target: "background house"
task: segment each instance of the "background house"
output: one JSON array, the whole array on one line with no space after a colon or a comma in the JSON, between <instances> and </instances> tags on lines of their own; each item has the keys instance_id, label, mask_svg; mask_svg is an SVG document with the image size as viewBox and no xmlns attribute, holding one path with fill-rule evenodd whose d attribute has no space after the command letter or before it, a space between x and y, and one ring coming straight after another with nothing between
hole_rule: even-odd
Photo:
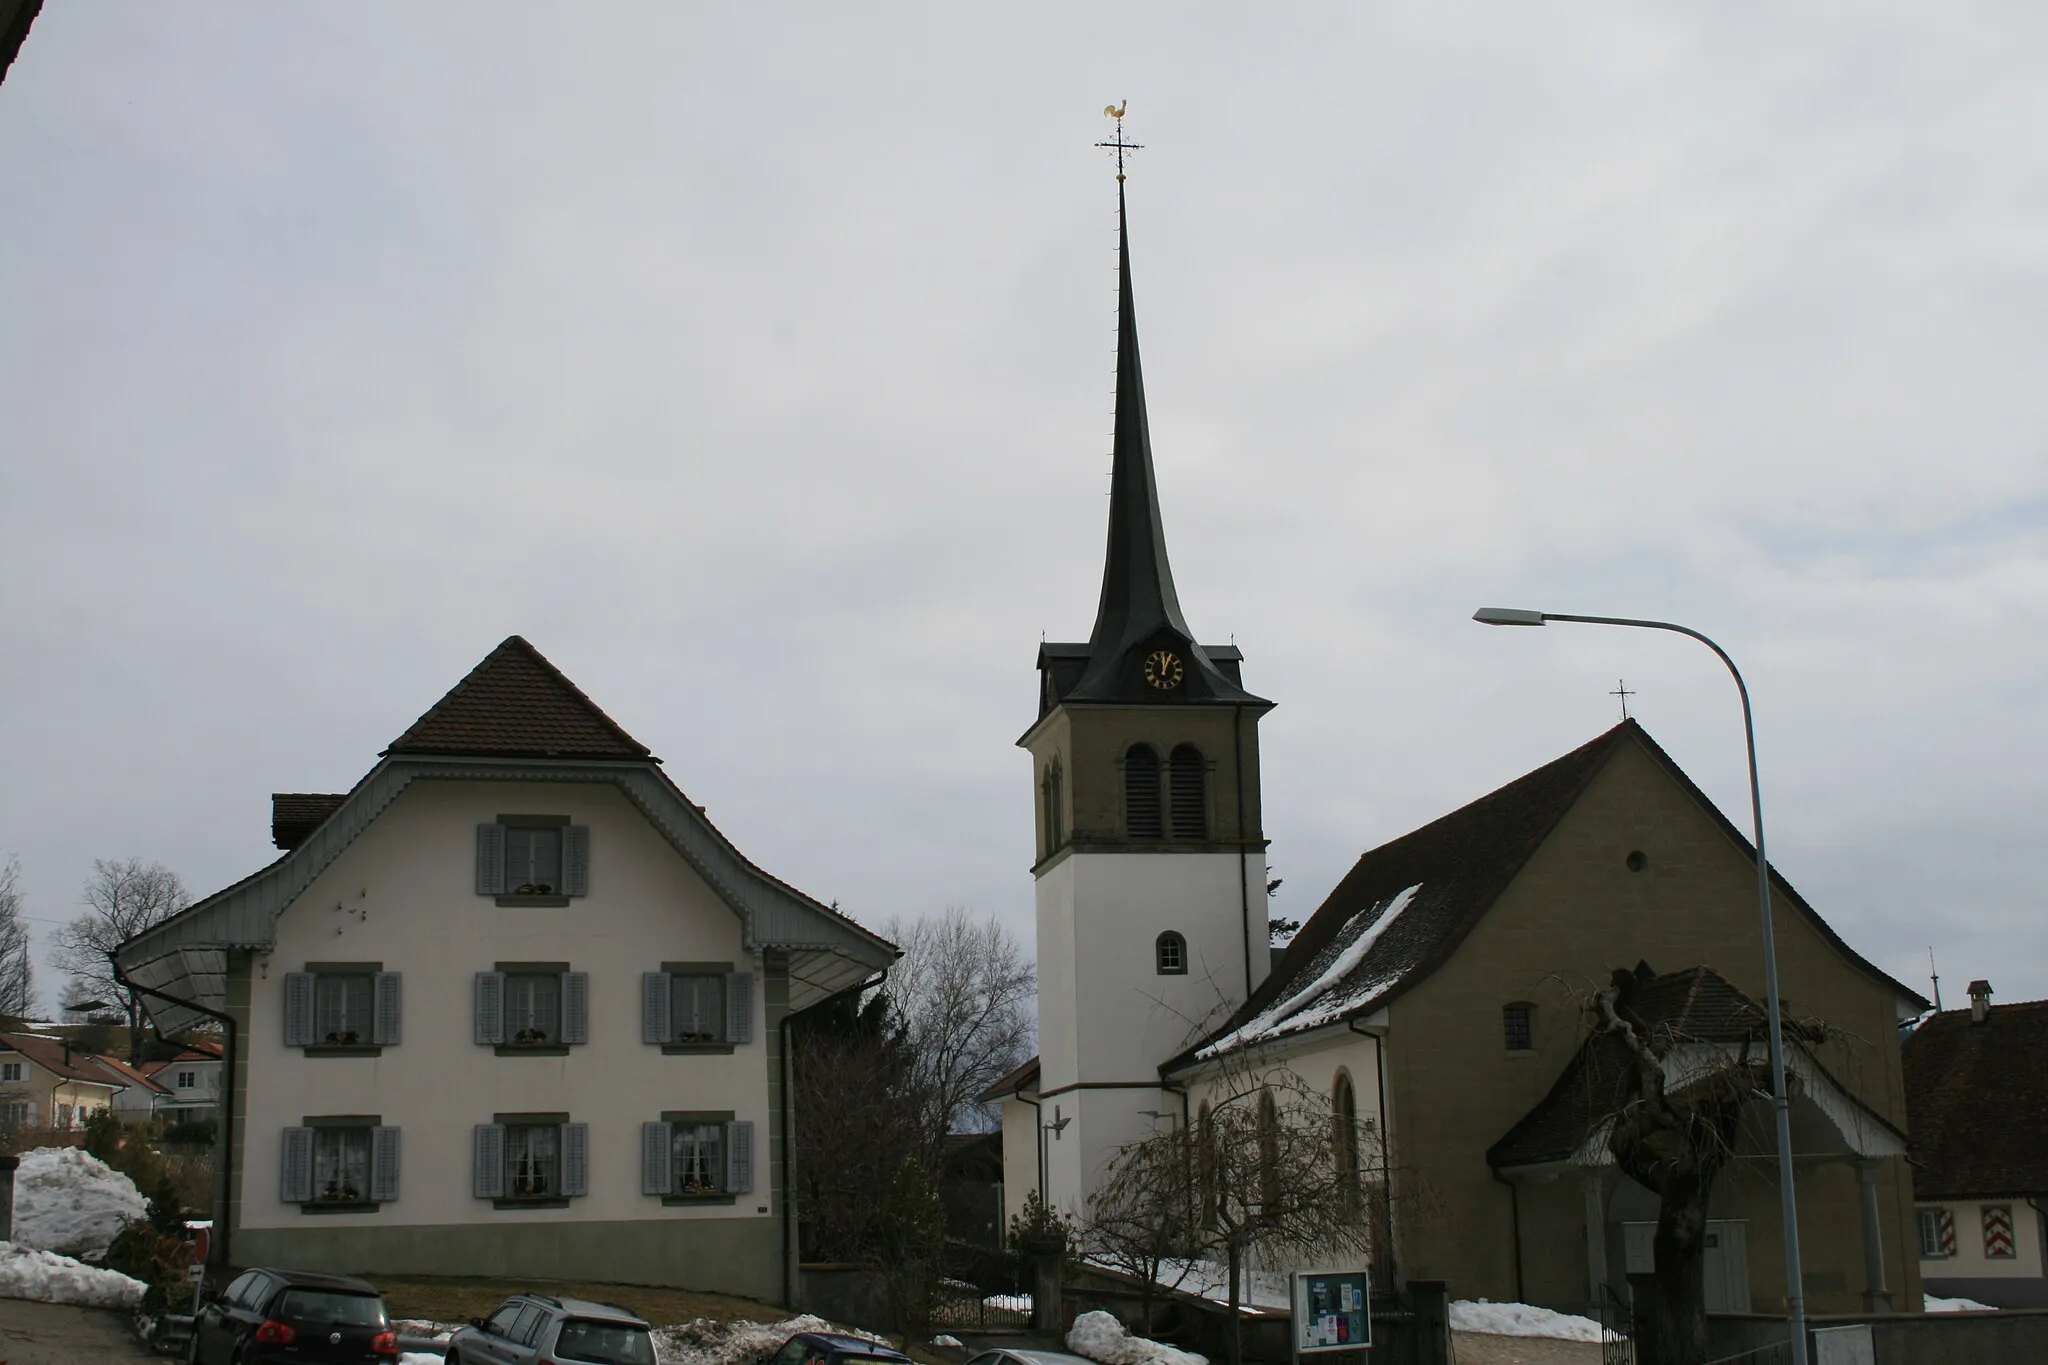
<instances>
[{"instance_id":1,"label":"background house","mask_svg":"<svg viewBox=\"0 0 2048 1365\"><path fill-rule=\"evenodd\" d=\"M134 1068L156 1085L154 1113L161 1124L210 1121L216 1118L220 1100L223 1062L219 1045L201 1040L189 1040L174 1056L144 1062Z\"/></svg>"},{"instance_id":2,"label":"background house","mask_svg":"<svg viewBox=\"0 0 2048 1365\"><path fill-rule=\"evenodd\" d=\"M1932 1014L1913 1027L1902 1048L1910 1123L1918 1264L1926 1293L2007 1308L2048 1308L2048 1124L2048 1000L1993 1006L1988 980L1969 984L1970 1008Z\"/></svg>"},{"instance_id":3,"label":"background house","mask_svg":"<svg viewBox=\"0 0 2048 1365\"><path fill-rule=\"evenodd\" d=\"M128 1082L98 1065L95 1055L76 1050L67 1038L27 1032L0 1033L0 1123L12 1128L81 1129L89 1114L108 1108Z\"/></svg>"}]
</instances>

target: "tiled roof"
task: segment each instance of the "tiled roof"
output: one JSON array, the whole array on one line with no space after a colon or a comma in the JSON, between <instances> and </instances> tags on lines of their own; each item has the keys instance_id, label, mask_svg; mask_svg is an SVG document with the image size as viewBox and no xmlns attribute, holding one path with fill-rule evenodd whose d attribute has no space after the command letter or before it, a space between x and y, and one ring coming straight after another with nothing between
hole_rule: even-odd
<instances>
[{"instance_id":1,"label":"tiled roof","mask_svg":"<svg viewBox=\"0 0 2048 1365\"><path fill-rule=\"evenodd\" d=\"M1625 1042L1611 1034L1594 1034L1582 1044L1547 1095L1487 1152L1488 1163L1495 1169L1565 1160L1580 1149L1596 1125L1617 1111L1629 1097L1631 1063ZM1736 1043L1765 1037L1765 1009L1709 968L1697 967L1640 981L1629 1004L1656 1044L1666 1047L1682 1042ZM1765 1057L1764 1045L1759 1041L1757 1057Z\"/></svg>"},{"instance_id":2,"label":"tiled roof","mask_svg":"<svg viewBox=\"0 0 2048 1365\"><path fill-rule=\"evenodd\" d=\"M648 759L650 754L521 636L508 637L389 747L385 753L477 756L603 759Z\"/></svg>"},{"instance_id":3,"label":"tiled roof","mask_svg":"<svg viewBox=\"0 0 2048 1365\"><path fill-rule=\"evenodd\" d=\"M133 1085L155 1093L170 1094L171 1090L140 1069L113 1058L95 1054L89 1060L106 1072L115 1081L124 1085ZM81 1058L85 1054L73 1054Z\"/></svg>"},{"instance_id":4,"label":"tiled roof","mask_svg":"<svg viewBox=\"0 0 2048 1365\"><path fill-rule=\"evenodd\" d=\"M123 1083L96 1066L94 1054L76 1048L66 1049L65 1040L58 1037L20 1032L0 1033L0 1049L12 1050L51 1073L67 1079L113 1087Z\"/></svg>"},{"instance_id":5,"label":"tiled roof","mask_svg":"<svg viewBox=\"0 0 2048 1365\"><path fill-rule=\"evenodd\" d=\"M1907 1038L1902 1048L1915 1197L1929 1199L2048 1193L2048 1000L1991 1006L1983 1024L1972 1024L1970 1010L1944 1011L1926 1019Z\"/></svg>"},{"instance_id":6,"label":"tiled roof","mask_svg":"<svg viewBox=\"0 0 2048 1365\"><path fill-rule=\"evenodd\" d=\"M347 800L346 793L272 793L273 811L272 830L274 846L287 851L296 847Z\"/></svg>"},{"instance_id":7,"label":"tiled roof","mask_svg":"<svg viewBox=\"0 0 2048 1365\"><path fill-rule=\"evenodd\" d=\"M1298 933L1267 979L1225 1027L1203 1042L1205 1048L1237 1035L1251 1042L1252 1024L1260 1040L1296 1031L1295 1016L1309 1016L1322 1023L1377 1007L1445 960L1525 864L1633 726L1632 720L1460 809L1363 855ZM1399 917L1378 933L1363 956L1320 991L1310 991L1389 910Z\"/></svg>"},{"instance_id":8,"label":"tiled roof","mask_svg":"<svg viewBox=\"0 0 2048 1365\"><path fill-rule=\"evenodd\" d=\"M1754 847L1634 720L1626 720L1593 740L1446 816L1364 854L1294 938L1266 980L1229 1021L1168 1068L1212 1052L1361 1016L1389 1003L1448 960L1621 745L1635 741L1709 814L1747 857ZM1851 963L1907 1000L1926 1002L1853 951L1774 868L1772 896L1806 918Z\"/></svg>"}]
</instances>

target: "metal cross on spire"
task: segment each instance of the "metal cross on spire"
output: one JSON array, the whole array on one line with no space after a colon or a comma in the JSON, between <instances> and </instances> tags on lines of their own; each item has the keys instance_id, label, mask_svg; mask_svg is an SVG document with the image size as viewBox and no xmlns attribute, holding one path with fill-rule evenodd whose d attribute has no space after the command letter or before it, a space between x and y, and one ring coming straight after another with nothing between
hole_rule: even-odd
<instances>
[{"instance_id":1,"label":"metal cross on spire","mask_svg":"<svg viewBox=\"0 0 2048 1365\"><path fill-rule=\"evenodd\" d=\"M1628 702L1629 697L1638 694L1634 691L1626 688L1625 680L1618 680L1617 688L1608 694L1618 696L1621 702L1622 718L1625 721L1629 719Z\"/></svg>"},{"instance_id":2,"label":"metal cross on spire","mask_svg":"<svg viewBox=\"0 0 2048 1365\"><path fill-rule=\"evenodd\" d=\"M1142 149L1144 145L1128 142L1123 135L1122 122L1128 103L1127 99L1121 103L1104 107L1104 115L1115 119L1114 139L1094 144L1102 148L1115 150L1117 161L1117 180L1120 184L1125 178L1125 163L1126 153Z\"/></svg>"}]
</instances>

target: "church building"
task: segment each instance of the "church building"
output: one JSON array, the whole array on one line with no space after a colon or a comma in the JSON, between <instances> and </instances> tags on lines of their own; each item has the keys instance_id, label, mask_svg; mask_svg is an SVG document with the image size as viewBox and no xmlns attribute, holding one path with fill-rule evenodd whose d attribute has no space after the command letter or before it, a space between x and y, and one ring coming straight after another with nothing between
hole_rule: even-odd
<instances>
[{"instance_id":1,"label":"church building","mask_svg":"<svg viewBox=\"0 0 2048 1365\"><path fill-rule=\"evenodd\" d=\"M1281 1067L1329 1096L1360 1180L1377 1201L1374 1283L1442 1278L1454 1297L1522 1301L1585 1313L1627 1297L1627 1275L1650 1270L1657 1196L1618 1171L1605 1141L1615 1102L1612 1057L1590 1030L1585 1004L1596 988L1625 976L1639 1017L1693 1064L1760 1057L1764 998L1753 845L1633 720L1445 816L1366 852L1281 955L1269 948L1257 723L1274 704L1246 689L1237 648L1200 644L1181 610L1168 561L1140 370L1128 221L1119 179L1120 305L1114 463L1102 591L1089 641L1040 645L1038 715L1019 741L1033 760L1040 1053L984 1093L1002 1108L1007 1213L1037 1191L1051 1208L1080 1216L1118 1148L1168 1125L1198 1123L1206 1086L1231 1066ZM1927 1003L1860 955L1773 869L1781 982L1789 1019L1822 1022L1788 1046L1806 1300L1814 1313L1920 1308L1919 1261L1897 1024ZM1708 1206L1708 1309L1782 1312L1786 1285L1769 1109L1757 1102Z\"/></svg>"}]
</instances>

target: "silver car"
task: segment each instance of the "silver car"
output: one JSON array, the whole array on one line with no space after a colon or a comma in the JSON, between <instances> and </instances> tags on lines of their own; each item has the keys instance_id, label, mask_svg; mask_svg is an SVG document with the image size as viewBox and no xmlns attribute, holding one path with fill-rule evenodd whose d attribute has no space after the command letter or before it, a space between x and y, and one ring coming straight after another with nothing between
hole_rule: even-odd
<instances>
[{"instance_id":1,"label":"silver car","mask_svg":"<svg viewBox=\"0 0 2048 1365\"><path fill-rule=\"evenodd\" d=\"M559 1362L563 1365L657 1365L648 1323L624 1308L580 1299L529 1293L513 1296L487 1318L475 1319L452 1335L446 1353L446 1365L538 1365L542 1362Z\"/></svg>"}]
</instances>

